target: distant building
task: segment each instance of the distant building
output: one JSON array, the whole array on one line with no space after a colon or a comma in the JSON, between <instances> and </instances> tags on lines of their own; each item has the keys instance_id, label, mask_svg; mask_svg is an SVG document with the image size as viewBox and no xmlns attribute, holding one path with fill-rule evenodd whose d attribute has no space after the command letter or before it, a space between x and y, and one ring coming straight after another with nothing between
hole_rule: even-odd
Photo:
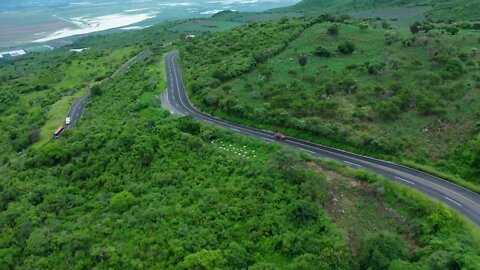
<instances>
[{"instance_id":1,"label":"distant building","mask_svg":"<svg viewBox=\"0 0 480 270\"><path fill-rule=\"evenodd\" d=\"M90 49L91 48L82 48L78 49L71 49L68 51L73 52L82 52L82 51Z\"/></svg>"},{"instance_id":2,"label":"distant building","mask_svg":"<svg viewBox=\"0 0 480 270\"><path fill-rule=\"evenodd\" d=\"M27 54L26 53L22 48L21 50L17 50L1 52L0 54L0 58L9 57L15 57L19 56Z\"/></svg>"}]
</instances>

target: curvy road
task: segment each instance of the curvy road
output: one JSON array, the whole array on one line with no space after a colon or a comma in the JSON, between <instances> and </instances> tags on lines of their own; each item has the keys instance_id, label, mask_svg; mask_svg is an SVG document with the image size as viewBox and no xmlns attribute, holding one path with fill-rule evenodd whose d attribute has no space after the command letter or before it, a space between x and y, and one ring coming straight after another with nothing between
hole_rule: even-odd
<instances>
[{"instance_id":1,"label":"curvy road","mask_svg":"<svg viewBox=\"0 0 480 270\"><path fill-rule=\"evenodd\" d=\"M176 50L167 54L165 59L167 78L167 90L163 96L163 106L171 111L172 113L184 116L189 115L198 120L206 123L226 128L238 133L262 139L269 142L275 142L299 149L318 157L333 159L342 162L351 167L364 169L373 172L417 190L432 198L436 199L448 205L455 210L466 217L480 228L480 195L447 181L423 172L407 167L386 161L368 157L333 148L290 137L284 141L274 140L274 132L244 126L223 120L209 115L202 112L193 106L188 99L184 84L177 60L179 55Z\"/></svg>"},{"instance_id":2,"label":"curvy road","mask_svg":"<svg viewBox=\"0 0 480 270\"><path fill-rule=\"evenodd\" d=\"M68 125L65 124L65 129L69 129L73 127L77 121L81 118L85 105L85 104L88 99L90 95L90 92L88 91L70 107L67 117L70 117L70 124Z\"/></svg>"}]
</instances>

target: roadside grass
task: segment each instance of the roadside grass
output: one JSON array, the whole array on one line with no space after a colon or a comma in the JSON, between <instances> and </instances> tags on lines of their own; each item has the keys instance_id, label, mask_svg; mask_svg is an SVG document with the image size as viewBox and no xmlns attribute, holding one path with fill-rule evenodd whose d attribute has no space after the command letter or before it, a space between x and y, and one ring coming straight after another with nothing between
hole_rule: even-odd
<instances>
[{"instance_id":1,"label":"roadside grass","mask_svg":"<svg viewBox=\"0 0 480 270\"><path fill-rule=\"evenodd\" d=\"M139 106L144 108L139 112L139 116L143 119L152 119L154 115L158 114L161 110L161 101L159 98L160 94L166 90L166 84L167 80L165 66L165 60L164 62L165 55L161 55L163 56L154 59L148 64L146 68L146 72L149 76L152 81L151 83L154 87L143 92L143 93L138 100Z\"/></svg>"},{"instance_id":2,"label":"roadside grass","mask_svg":"<svg viewBox=\"0 0 480 270\"><path fill-rule=\"evenodd\" d=\"M155 92L160 93L161 93L166 90L167 77L165 67L165 60L164 62L165 55L163 55L160 60L155 60L151 65L150 63L147 67L147 72L150 76L152 78L157 82Z\"/></svg>"},{"instance_id":3,"label":"roadside grass","mask_svg":"<svg viewBox=\"0 0 480 270\"><path fill-rule=\"evenodd\" d=\"M54 104L51 107L47 114L46 118L48 119L44 125L40 129L40 133L38 141L32 145L32 149L37 149L43 146L49 142L53 137L53 132L59 127L63 125L69 109L72 104L83 95L86 89L84 89L71 96L66 96L59 100Z\"/></svg>"}]
</instances>

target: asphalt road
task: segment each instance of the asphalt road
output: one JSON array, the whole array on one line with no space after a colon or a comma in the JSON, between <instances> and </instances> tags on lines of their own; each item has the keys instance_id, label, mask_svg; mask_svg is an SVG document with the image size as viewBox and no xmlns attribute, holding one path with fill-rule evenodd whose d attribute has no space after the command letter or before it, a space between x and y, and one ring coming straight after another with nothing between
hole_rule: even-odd
<instances>
[{"instance_id":1,"label":"asphalt road","mask_svg":"<svg viewBox=\"0 0 480 270\"><path fill-rule=\"evenodd\" d=\"M70 124L68 125L65 124L65 129L69 129L74 127L74 125L78 122L81 117L82 116L85 105L90 95L90 92L88 91L70 107L67 117L70 117Z\"/></svg>"},{"instance_id":2,"label":"asphalt road","mask_svg":"<svg viewBox=\"0 0 480 270\"><path fill-rule=\"evenodd\" d=\"M167 91L163 98L164 106L169 109L173 113L184 116L189 115L196 119L206 123L222 127L238 133L262 139L269 142L273 142L282 144L299 149L318 157L333 159L342 162L351 167L367 170L383 176L394 181L415 189L430 197L440 201L446 204L470 220L480 228L480 195L447 181L429 174L407 167L386 161L368 157L333 148L290 137L285 141L279 141L274 139L274 132L248 127L226 121L206 114L195 108L190 102L187 96L184 83L181 74L177 60L179 53L175 51L168 54L165 59L167 78Z\"/></svg>"}]
</instances>

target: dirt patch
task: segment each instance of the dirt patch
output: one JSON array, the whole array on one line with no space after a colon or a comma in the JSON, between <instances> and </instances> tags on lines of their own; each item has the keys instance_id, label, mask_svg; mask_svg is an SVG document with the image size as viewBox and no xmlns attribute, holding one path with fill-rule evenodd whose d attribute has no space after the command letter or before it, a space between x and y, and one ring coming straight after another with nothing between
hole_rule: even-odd
<instances>
[{"instance_id":1,"label":"dirt patch","mask_svg":"<svg viewBox=\"0 0 480 270\"><path fill-rule=\"evenodd\" d=\"M381 197L383 187L374 187L363 181L360 181L354 178L345 176L332 169L325 168L313 162L307 164L308 168L322 175L326 176L328 184L328 195L323 206L334 223L339 227L345 230L349 245L350 250L356 255L360 255L360 242L368 233L381 230L385 230L397 233L403 235L412 253L417 247L414 239L409 236L410 229L408 225L408 220L392 207L384 202Z\"/></svg>"}]
</instances>

